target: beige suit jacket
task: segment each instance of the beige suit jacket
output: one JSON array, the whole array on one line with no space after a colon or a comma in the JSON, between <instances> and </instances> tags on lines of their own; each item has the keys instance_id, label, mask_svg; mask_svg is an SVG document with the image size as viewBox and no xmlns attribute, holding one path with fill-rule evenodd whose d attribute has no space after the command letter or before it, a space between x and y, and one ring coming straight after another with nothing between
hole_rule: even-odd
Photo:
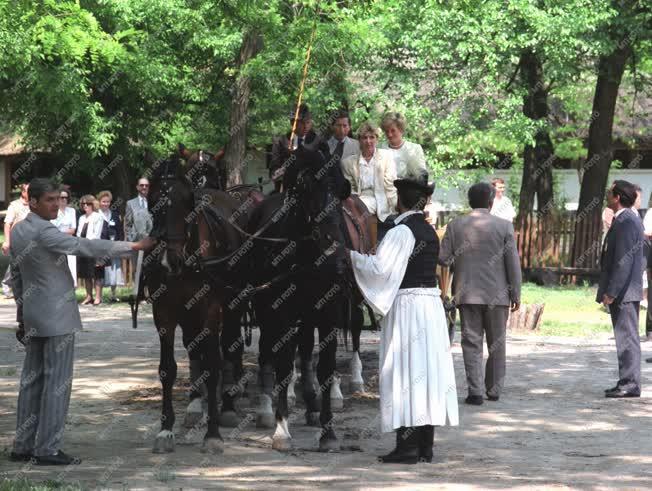
<instances>
[{"instance_id":1,"label":"beige suit jacket","mask_svg":"<svg viewBox=\"0 0 652 491\"><path fill-rule=\"evenodd\" d=\"M441 244L439 262L453 268L453 294L456 305L473 304L504 306L509 306L511 302L520 302L521 284L521 273L519 257L516 247L512 223L492 215L485 209L474 209L469 214L452 220L448 225Z\"/></svg>"},{"instance_id":2,"label":"beige suit jacket","mask_svg":"<svg viewBox=\"0 0 652 491\"><path fill-rule=\"evenodd\" d=\"M377 215L380 221L384 221L387 217L395 212L397 201L397 193L393 183L397 179L394 161L390 153L386 150L376 148L376 165L374 179L374 193L376 198L377 208ZM351 183L351 194L360 194L360 152L343 159L341 165L344 176Z\"/></svg>"}]
</instances>

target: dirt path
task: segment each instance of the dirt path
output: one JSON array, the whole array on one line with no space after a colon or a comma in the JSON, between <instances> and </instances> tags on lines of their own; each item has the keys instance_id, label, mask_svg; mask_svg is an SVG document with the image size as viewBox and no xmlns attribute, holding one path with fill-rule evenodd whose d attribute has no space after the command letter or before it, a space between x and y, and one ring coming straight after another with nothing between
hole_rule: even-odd
<instances>
[{"instance_id":1,"label":"dirt path","mask_svg":"<svg viewBox=\"0 0 652 491\"><path fill-rule=\"evenodd\" d=\"M220 457L199 453L202 432L189 432L181 426L185 407L183 387L177 391L176 453L160 456L151 453L152 441L159 428L158 342L149 314L143 313L138 331L132 330L127 306L114 307L82 308L85 331L77 337L74 386L64 449L84 459L81 465L68 468L46 468L10 463L6 458L14 435L17 388L24 351L17 349L12 332L0 330L0 479L25 477L34 481L53 480L80 484L85 488L167 488L304 489L308 488L371 489L390 487L410 489L563 489L652 488L652 364L643 364L643 395L640 399L608 400L601 393L617 379L615 348L610 337L588 339L511 336L508 341L508 373L505 393L499 402L473 407L462 404L466 391L460 345L454 347L460 409L460 427L437 429L434 464L406 466L375 464L375 456L392 448L393 434L379 434L377 422L378 400L372 389L366 397L349 397L347 378L342 382L346 408L337 415L336 430L344 449L341 453L324 454L316 452L318 429L303 426L301 407L295 408L290 422L296 449L288 454L271 450L271 431L257 430L252 422L238 430L223 428L226 450ZM374 388L373 377L377 370L377 335L365 332L362 348L365 380ZM0 302L0 325L13 325L14 307L10 302ZM177 351L180 377L187 378L187 362L178 335ZM338 367L344 371L348 363L348 353L339 352ZM242 408L244 423L253 403L243 399ZM644 355L652 357L652 344L643 343Z\"/></svg>"}]
</instances>

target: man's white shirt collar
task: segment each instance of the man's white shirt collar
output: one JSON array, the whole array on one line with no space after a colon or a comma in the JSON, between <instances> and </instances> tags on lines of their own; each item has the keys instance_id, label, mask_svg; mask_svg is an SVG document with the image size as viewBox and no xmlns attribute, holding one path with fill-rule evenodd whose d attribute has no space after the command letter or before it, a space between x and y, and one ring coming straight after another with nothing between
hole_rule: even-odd
<instances>
[{"instance_id":1,"label":"man's white shirt collar","mask_svg":"<svg viewBox=\"0 0 652 491\"><path fill-rule=\"evenodd\" d=\"M419 210L409 210L399 215L394 221L395 225L397 225L403 220L409 216L415 214L423 214L423 211Z\"/></svg>"}]
</instances>

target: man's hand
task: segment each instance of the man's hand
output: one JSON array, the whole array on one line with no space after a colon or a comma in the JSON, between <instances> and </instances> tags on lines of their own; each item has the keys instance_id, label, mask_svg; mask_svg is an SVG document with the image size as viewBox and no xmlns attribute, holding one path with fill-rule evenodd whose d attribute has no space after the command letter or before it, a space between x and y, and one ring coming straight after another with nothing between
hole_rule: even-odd
<instances>
[{"instance_id":1,"label":"man's hand","mask_svg":"<svg viewBox=\"0 0 652 491\"><path fill-rule=\"evenodd\" d=\"M133 243L133 250L140 251L140 250L145 251L152 249L157 243L156 239L147 236L142 239L138 241Z\"/></svg>"},{"instance_id":2,"label":"man's hand","mask_svg":"<svg viewBox=\"0 0 652 491\"><path fill-rule=\"evenodd\" d=\"M7 255L9 254L10 247L10 243L7 241L5 241L2 245L2 254L6 256Z\"/></svg>"},{"instance_id":3,"label":"man's hand","mask_svg":"<svg viewBox=\"0 0 652 491\"><path fill-rule=\"evenodd\" d=\"M616 297L612 297L606 294L603 295L602 303L606 306L610 305L614 302L615 298Z\"/></svg>"},{"instance_id":4,"label":"man's hand","mask_svg":"<svg viewBox=\"0 0 652 491\"><path fill-rule=\"evenodd\" d=\"M25 328L23 323L19 323L18 328L16 332L16 338L21 344L25 345L25 340L24 342L25 334Z\"/></svg>"},{"instance_id":5,"label":"man's hand","mask_svg":"<svg viewBox=\"0 0 652 491\"><path fill-rule=\"evenodd\" d=\"M511 301L510 311L513 312L519 310L520 306L520 302L518 301Z\"/></svg>"}]
</instances>

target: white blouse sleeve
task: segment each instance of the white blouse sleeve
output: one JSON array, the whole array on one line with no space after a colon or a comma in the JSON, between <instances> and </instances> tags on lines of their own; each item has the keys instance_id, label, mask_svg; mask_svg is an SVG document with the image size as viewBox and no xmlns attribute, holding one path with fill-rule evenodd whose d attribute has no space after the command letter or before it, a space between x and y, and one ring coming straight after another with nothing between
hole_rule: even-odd
<instances>
[{"instance_id":1,"label":"white blouse sleeve","mask_svg":"<svg viewBox=\"0 0 652 491\"><path fill-rule=\"evenodd\" d=\"M387 233L378 248L376 255L366 255L351 251L351 260L357 284L366 301L374 311L384 316L390 309L404 277L408 262L414 248L415 242L414 236L408 227L404 225L398 225Z\"/></svg>"}]
</instances>

